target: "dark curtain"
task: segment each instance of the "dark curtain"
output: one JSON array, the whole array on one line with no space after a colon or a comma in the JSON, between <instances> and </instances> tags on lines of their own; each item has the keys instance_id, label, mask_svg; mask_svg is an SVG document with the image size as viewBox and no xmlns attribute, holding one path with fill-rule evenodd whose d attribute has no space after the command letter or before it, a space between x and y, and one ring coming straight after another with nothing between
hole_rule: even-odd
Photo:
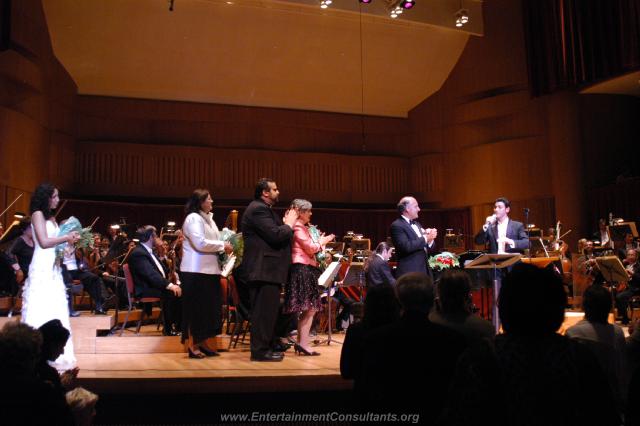
<instances>
[{"instance_id":1,"label":"dark curtain","mask_svg":"<svg viewBox=\"0 0 640 426\"><path fill-rule=\"evenodd\" d=\"M548 94L562 89L579 87L628 72L640 68L640 0L522 0L525 40L528 64L530 85L533 96Z\"/></svg>"}]
</instances>

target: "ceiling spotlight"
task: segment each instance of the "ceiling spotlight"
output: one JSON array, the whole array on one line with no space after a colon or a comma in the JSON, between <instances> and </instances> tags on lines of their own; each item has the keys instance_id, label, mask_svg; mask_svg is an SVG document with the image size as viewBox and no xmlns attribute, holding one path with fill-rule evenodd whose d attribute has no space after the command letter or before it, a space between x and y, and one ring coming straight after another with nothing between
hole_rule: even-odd
<instances>
[{"instance_id":1,"label":"ceiling spotlight","mask_svg":"<svg viewBox=\"0 0 640 426\"><path fill-rule=\"evenodd\" d=\"M322 9L326 9L327 8L332 4L332 0L321 0L320 2L320 6Z\"/></svg>"},{"instance_id":2,"label":"ceiling spotlight","mask_svg":"<svg viewBox=\"0 0 640 426\"><path fill-rule=\"evenodd\" d=\"M469 22L469 14L467 9L462 8L456 12L455 17L456 18L455 23L456 27L461 27Z\"/></svg>"},{"instance_id":3,"label":"ceiling spotlight","mask_svg":"<svg viewBox=\"0 0 640 426\"><path fill-rule=\"evenodd\" d=\"M404 9L410 9L415 6L415 1L413 0L402 0L400 3L400 7L402 7Z\"/></svg>"},{"instance_id":4,"label":"ceiling spotlight","mask_svg":"<svg viewBox=\"0 0 640 426\"><path fill-rule=\"evenodd\" d=\"M399 6L396 6L395 8L391 10L390 15L390 17L394 19L398 17L399 15L403 13L403 9Z\"/></svg>"},{"instance_id":5,"label":"ceiling spotlight","mask_svg":"<svg viewBox=\"0 0 640 426\"><path fill-rule=\"evenodd\" d=\"M364 3L367 4L371 3L372 0L359 0L360 3Z\"/></svg>"}]
</instances>

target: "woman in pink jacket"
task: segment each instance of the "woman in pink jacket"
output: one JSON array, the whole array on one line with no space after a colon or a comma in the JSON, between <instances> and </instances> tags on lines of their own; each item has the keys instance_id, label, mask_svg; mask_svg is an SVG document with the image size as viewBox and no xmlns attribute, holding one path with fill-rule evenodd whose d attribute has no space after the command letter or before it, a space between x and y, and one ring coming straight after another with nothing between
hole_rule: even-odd
<instances>
[{"instance_id":1,"label":"woman in pink jacket","mask_svg":"<svg viewBox=\"0 0 640 426\"><path fill-rule=\"evenodd\" d=\"M307 355L320 355L319 353L311 350L310 345L309 332L315 312L321 308L321 293L318 283L318 279L321 274L315 255L323 250L326 244L334 239L334 235L321 235L317 241L313 239L309 231L309 224L312 213L312 205L309 201L302 199L295 199L292 203L291 207L298 211L299 217L294 226L294 238L292 246L292 263L289 274L289 279L285 287L285 311L298 314L298 341L294 347L296 354Z\"/></svg>"}]
</instances>

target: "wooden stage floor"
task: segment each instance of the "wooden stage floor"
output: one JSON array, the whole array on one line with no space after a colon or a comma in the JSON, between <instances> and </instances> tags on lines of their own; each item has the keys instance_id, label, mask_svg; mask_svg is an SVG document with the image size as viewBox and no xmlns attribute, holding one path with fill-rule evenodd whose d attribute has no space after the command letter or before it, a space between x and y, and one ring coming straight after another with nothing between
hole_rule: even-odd
<instances>
[{"instance_id":1,"label":"wooden stage floor","mask_svg":"<svg viewBox=\"0 0 640 426\"><path fill-rule=\"evenodd\" d=\"M251 362L248 346L239 344L237 348L221 352L221 356L201 359L189 359L187 353L106 353L76 354L80 369L79 380L82 385L99 393L174 393L187 388L196 393L288 392L326 390L346 390L351 388L352 382L341 379L339 367L341 345L333 341L331 345L321 344L313 347L321 356L300 356L295 354L292 348L288 350L282 362ZM134 339L146 339L159 333L144 330L154 326L145 326L139 336L128 335L103 337L99 339L117 339L114 343L128 345L137 343ZM334 340L342 342L345 334L336 334ZM320 339L327 337L320 334Z\"/></svg>"}]
</instances>

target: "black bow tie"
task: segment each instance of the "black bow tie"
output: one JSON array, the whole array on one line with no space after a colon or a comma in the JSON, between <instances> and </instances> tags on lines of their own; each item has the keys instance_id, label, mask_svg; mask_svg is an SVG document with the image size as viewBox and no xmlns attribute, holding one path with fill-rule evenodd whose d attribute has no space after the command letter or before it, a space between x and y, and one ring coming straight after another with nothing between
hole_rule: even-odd
<instances>
[{"instance_id":1,"label":"black bow tie","mask_svg":"<svg viewBox=\"0 0 640 426\"><path fill-rule=\"evenodd\" d=\"M418 224L417 223L417 221L415 220L411 220L409 221L410 225Z\"/></svg>"}]
</instances>

